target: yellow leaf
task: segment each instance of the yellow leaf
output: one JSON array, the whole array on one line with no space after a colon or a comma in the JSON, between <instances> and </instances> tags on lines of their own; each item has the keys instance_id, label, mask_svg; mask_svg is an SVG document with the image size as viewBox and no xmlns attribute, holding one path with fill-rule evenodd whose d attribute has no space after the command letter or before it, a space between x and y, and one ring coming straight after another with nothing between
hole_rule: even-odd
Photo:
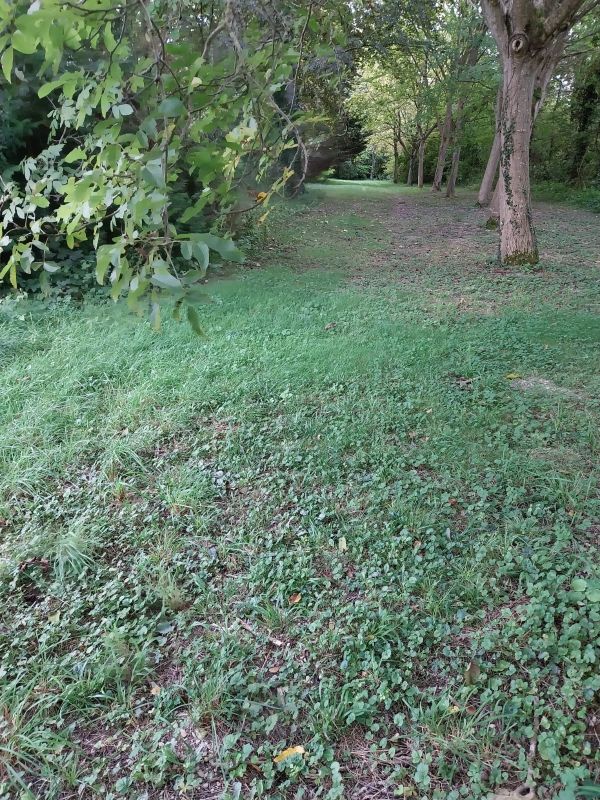
<instances>
[{"instance_id":1,"label":"yellow leaf","mask_svg":"<svg viewBox=\"0 0 600 800\"><path fill-rule=\"evenodd\" d=\"M340 552L344 552L347 551L347 543L346 538L342 536L338 541L338 548Z\"/></svg>"},{"instance_id":2,"label":"yellow leaf","mask_svg":"<svg viewBox=\"0 0 600 800\"><path fill-rule=\"evenodd\" d=\"M161 687L156 684L157 683L151 682L150 694L154 696L155 696L159 695L161 691Z\"/></svg>"},{"instance_id":3,"label":"yellow leaf","mask_svg":"<svg viewBox=\"0 0 600 800\"><path fill-rule=\"evenodd\" d=\"M460 708L458 705L454 705L449 709L449 713L451 714L455 714L460 712Z\"/></svg>"},{"instance_id":4,"label":"yellow leaf","mask_svg":"<svg viewBox=\"0 0 600 800\"><path fill-rule=\"evenodd\" d=\"M509 372L511 373L507 373L505 377L509 380L513 380L522 378L522 374L515 372Z\"/></svg>"},{"instance_id":5,"label":"yellow leaf","mask_svg":"<svg viewBox=\"0 0 600 800\"><path fill-rule=\"evenodd\" d=\"M293 593L289 598L289 603L292 604L297 604L300 602L302 595L299 593Z\"/></svg>"},{"instance_id":6,"label":"yellow leaf","mask_svg":"<svg viewBox=\"0 0 600 800\"><path fill-rule=\"evenodd\" d=\"M261 191L257 193L256 198L257 203L261 203L265 201L267 198L267 193L263 191Z\"/></svg>"},{"instance_id":7,"label":"yellow leaf","mask_svg":"<svg viewBox=\"0 0 600 800\"><path fill-rule=\"evenodd\" d=\"M306 751L304 747L300 745L297 745L286 749L273 758L274 763L280 763L291 757L298 755L304 755Z\"/></svg>"}]
</instances>

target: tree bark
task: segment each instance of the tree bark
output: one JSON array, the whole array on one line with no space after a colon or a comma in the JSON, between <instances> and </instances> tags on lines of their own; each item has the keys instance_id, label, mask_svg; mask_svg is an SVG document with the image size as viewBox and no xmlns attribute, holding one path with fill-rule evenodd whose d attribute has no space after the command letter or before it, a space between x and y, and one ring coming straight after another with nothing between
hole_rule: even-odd
<instances>
[{"instance_id":1,"label":"tree bark","mask_svg":"<svg viewBox=\"0 0 600 800\"><path fill-rule=\"evenodd\" d=\"M424 161L426 139L422 136L419 142L418 153L418 188L423 188L424 184Z\"/></svg>"},{"instance_id":2,"label":"tree bark","mask_svg":"<svg viewBox=\"0 0 600 800\"><path fill-rule=\"evenodd\" d=\"M450 172L448 178L446 190L446 197L451 198L455 196L455 192L459 166L461 147L459 143L454 147Z\"/></svg>"},{"instance_id":3,"label":"tree bark","mask_svg":"<svg viewBox=\"0 0 600 800\"><path fill-rule=\"evenodd\" d=\"M399 156L398 143L395 137L393 147L394 158L393 173L393 183L395 184L399 183L400 178L399 163Z\"/></svg>"},{"instance_id":4,"label":"tree bark","mask_svg":"<svg viewBox=\"0 0 600 800\"><path fill-rule=\"evenodd\" d=\"M410 187L413 183L414 158L414 154L411 153L409 157L408 164L408 171L406 184Z\"/></svg>"},{"instance_id":5,"label":"tree bark","mask_svg":"<svg viewBox=\"0 0 600 800\"><path fill-rule=\"evenodd\" d=\"M464 98L459 98L457 105L455 123L452 130L453 152L450 172L448 178L446 192L446 197L450 198L455 196L455 191L459 167L461 146L460 142L463 123L464 109L465 102Z\"/></svg>"},{"instance_id":6,"label":"tree bark","mask_svg":"<svg viewBox=\"0 0 600 800\"><path fill-rule=\"evenodd\" d=\"M500 260L507 264L537 263L539 257L531 210L529 168L530 141L533 121L543 102L550 77L563 50L568 30L580 16L593 8L594 4L586 4L586 0L565 0L541 3L534 0L482 0L482 7L486 22L497 43L501 59L504 85L501 114L500 143L499 207L500 221Z\"/></svg>"},{"instance_id":7,"label":"tree bark","mask_svg":"<svg viewBox=\"0 0 600 800\"><path fill-rule=\"evenodd\" d=\"M440 143L438 153L438 157L432 187L432 191L440 191L444 172L447 154L450 142L452 126L452 104L448 101L444 121L440 128Z\"/></svg>"},{"instance_id":8,"label":"tree bark","mask_svg":"<svg viewBox=\"0 0 600 800\"><path fill-rule=\"evenodd\" d=\"M477 202L479 206L484 207L489 205L491 200L494 186L494 182L497 176L500 158L500 120L502 104L503 86L501 82L497 92L495 115L495 134L486 167L479 190Z\"/></svg>"},{"instance_id":9,"label":"tree bark","mask_svg":"<svg viewBox=\"0 0 600 800\"><path fill-rule=\"evenodd\" d=\"M531 132L533 119L532 110L537 69L537 63L525 53L521 54L520 47L525 48L527 44L522 44L514 53L515 45L520 40L513 38L511 53L504 63L504 83L505 89L502 106L502 117L500 139L499 211L500 215L500 260L506 264L536 264L539 260L536 237L532 219L529 166Z\"/></svg>"},{"instance_id":10,"label":"tree bark","mask_svg":"<svg viewBox=\"0 0 600 800\"><path fill-rule=\"evenodd\" d=\"M497 176L500 158L500 134L496 132L492 145L486 168L480 187L478 195L477 204L482 207L489 206L492 196L494 187L494 183Z\"/></svg>"}]
</instances>

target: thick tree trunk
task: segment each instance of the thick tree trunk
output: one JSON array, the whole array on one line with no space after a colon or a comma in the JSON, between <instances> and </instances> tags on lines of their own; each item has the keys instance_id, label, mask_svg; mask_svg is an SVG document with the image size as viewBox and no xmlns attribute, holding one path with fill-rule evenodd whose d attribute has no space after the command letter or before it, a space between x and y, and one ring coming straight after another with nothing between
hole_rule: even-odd
<instances>
[{"instance_id":1,"label":"thick tree trunk","mask_svg":"<svg viewBox=\"0 0 600 800\"><path fill-rule=\"evenodd\" d=\"M504 92L502 108L499 192L500 232L500 260L507 264L536 264L539 259L536 237L532 221L529 168L530 145L533 117L533 101L538 65L526 52L521 55L521 49L527 49L526 41L520 46L513 36L510 55L504 62Z\"/></svg>"},{"instance_id":2,"label":"thick tree trunk","mask_svg":"<svg viewBox=\"0 0 600 800\"><path fill-rule=\"evenodd\" d=\"M479 191L477 203L482 207L488 206L491 200L494 186L494 182L497 176L500 158L500 120L502 104L503 86L501 81L497 94L495 114L495 134L488 160Z\"/></svg>"},{"instance_id":3,"label":"thick tree trunk","mask_svg":"<svg viewBox=\"0 0 600 800\"><path fill-rule=\"evenodd\" d=\"M409 155L408 170L407 179L406 183L408 187L412 186L413 182L414 158L414 154Z\"/></svg>"},{"instance_id":4,"label":"thick tree trunk","mask_svg":"<svg viewBox=\"0 0 600 800\"><path fill-rule=\"evenodd\" d=\"M513 0L509 2L494 0L480 0L487 26L497 42L502 63L504 85L501 120L501 136L499 194L500 228L500 259L507 264L538 263L538 253L531 212L529 170L529 158L532 123L543 102L550 78L563 49L569 29L577 20L577 15L591 10L593 3L582 11L586 0L562 0L558 2L535 2L531 0Z\"/></svg>"},{"instance_id":5,"label":"thick tree trunk","mask_svg":"<svg viewBox=\"0 0 600 800\"><path fill-rule=\"evenodd\" d=\"M445 118L443 123L440 127L440 143L438 153L438 157L432 187L432 191L440 191L446 162L447 152L449 147L452 129L452 105L449 101L447 105Z\"/></svg>"},{"instance_id":6,"label":"thick tree trunk","mask_svg":"<svg viewBox=\"0 0 600 800\"><path fill-rule=\"evenodd\" d=\"M424 184L424 164L425 146L426 142L425 138L421 138L419 143L418 154L418 188L423 188Z\"/></svg>"}]
</instances>

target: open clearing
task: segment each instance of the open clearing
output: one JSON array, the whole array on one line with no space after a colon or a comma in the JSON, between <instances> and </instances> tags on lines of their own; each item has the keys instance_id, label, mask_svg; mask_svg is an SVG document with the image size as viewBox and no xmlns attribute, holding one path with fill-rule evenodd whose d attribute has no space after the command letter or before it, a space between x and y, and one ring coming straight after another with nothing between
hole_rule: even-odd
<instances>
[{"instance_id":1,"label":"open clearing","mask_svg":"<svg viewBox=\"0 0 600 800\"><path fill-rule=\"evenodd\" d=\"M591 777L597 767L599 730L597 646L600 629L599 539L600 239L598 216L556 205L539 207L541 271L498 270L494 262L496 237L467 193L452 202L418 190L366 183L322 185L274 215L259 265L211 284L217 302L200 309L208 338L198 339L186 325L168 321L159 336L121 308L97 302L79 310L62 301L44 309L25 300L0 317L0 796L8 798L304 798L483 797L492 787L517 785L530 775L547 797L559 776Z\"/></svg>"}]
</instances>

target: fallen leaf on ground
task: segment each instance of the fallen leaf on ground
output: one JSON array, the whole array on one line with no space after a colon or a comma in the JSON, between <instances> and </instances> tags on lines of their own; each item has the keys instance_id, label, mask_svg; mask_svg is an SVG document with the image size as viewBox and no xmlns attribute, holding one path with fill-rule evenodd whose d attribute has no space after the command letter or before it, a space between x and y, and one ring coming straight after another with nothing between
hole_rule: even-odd
<instances>
[{"instance_id":1,"label":"fallen leaf on ground","mask_svg":"<svg viewBox=\"0 0 600 800\"><path fill-rule=\"evenodd\" d=\"M291 757L298 755L302 755L306 752L304 747L300 745L296 745L298 746L293 746L286 749L273 758L274 763L280 763Z\"/></svg>"},{"instance_id":2,"label":"fallen leaf on ground","mask_svg":"<svg viewBox=\"0 0 600 800\"><path fill-rule=\"evenodd\" d=\"M464 675L464 679L467 686L476 683L480 675L481 671L479 666L476 661L472 660L466 670Z\"/></svg>"},{"instance_id":3,"label":"fallen leaf on ground","mask_svg":"<svg viewBox=\"0 0 600 800\"><path fill-rule=\"evenodd\" d=\"M338 548L340 552L344 552L347 551L347 542L345 537L341 537L338 541Z\"/></svg>"},{"instance_id":4,"label":"fallen leaf on ground","mask_svg":"<svg viewBox=\"0 0 600 800\"><path fill-rule=\"evenodd\" d=\"M289 603L292 604L296 604L300 602L301 598L301 593L293 593L289 598Z\"/></svg>"},{"instance_id":5,"label":"fallen leaf on ground","mask_svg":"<svg viewBox=\"0 0 600 800\"><path fill-rule=\"evenodd\" d=\"M155 696L159 695L161 691L161 687L157 684L153 682L151 682L150 694L154 696Z\"/></svg>"},{"instance_id":6,"label":"fallen leaf on ground","mask_svg":"<svg viewBox=\"0 0 600 800\"><path fill-rule=\"evenodd\" d=\"M505 375L506 379L510 380L514 380L522 378L521 374L517 372L510 372Z\"/></svg>"}]
</instances>

